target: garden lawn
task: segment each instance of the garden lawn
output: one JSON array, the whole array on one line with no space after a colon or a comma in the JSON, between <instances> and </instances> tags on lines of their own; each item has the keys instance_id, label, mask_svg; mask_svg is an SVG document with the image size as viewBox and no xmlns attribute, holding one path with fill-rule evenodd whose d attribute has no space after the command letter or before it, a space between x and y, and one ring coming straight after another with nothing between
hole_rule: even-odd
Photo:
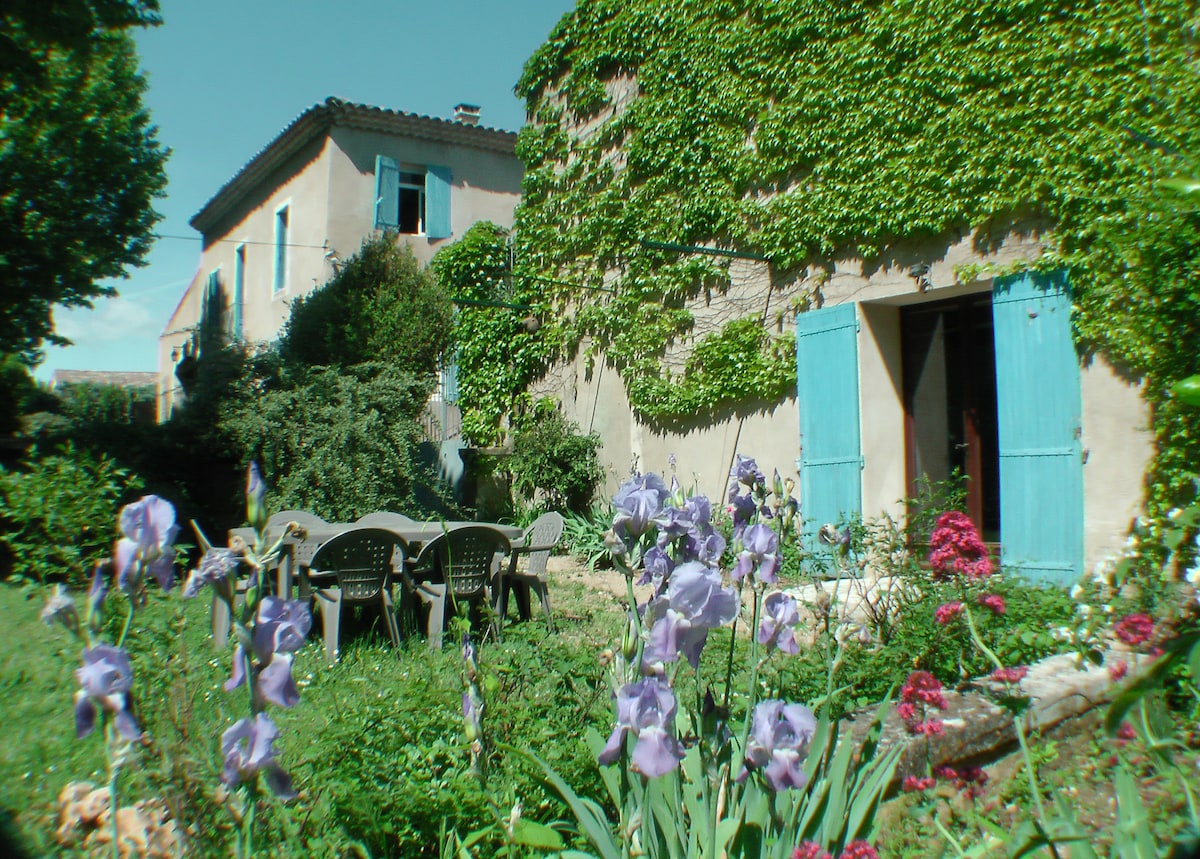
<instances>
[{"instance_id":1,"label":"garden lawn","mask_svg":"<svg viewBox=\"0 0 1200 859\"><path fill-rule=\"evenodd\" d=\"M302 693L299 704L290 710L271 709L279 728L278 759L294 780L301 797L286 806L275 804L258 824L260 844L287 842L281 856L437 856L441 827L456 827L464 836L494 821L470 765L468 746L463 736L461 654L449 635L444 651L432 652L422 638L407 643L397 655L364 617L358 633L345 643L340 664L326 664L318 619L292 670ZM135 712L149 738L121 777L122 803L161 796L187 834L190 856L228 856L231 823L221 782L221 732L249 711L245 688L228 694L221 687L228 676L231 652L216 653L210 639L208 594L190 602L152 591L126 642L133 659ZM30 856L78 855L55 844L56 796L70 781L106 782L100 734L76 740L72 712L80 647L66 630L39 622L44 593L0 584L0 615L7 619L7 633L0 641L0 719L7 729L0 751L0 823ZM565 585L554 592L561 632L551 635L540 620L506 627L503 644L485 643L480 649L487 705L484 720L491 748L503 744L536 750L583 792L599 794L599 775L582 738L587 724L606 732L611 724L611 702L599 657L621 619L582 585ZM489 785L506 816L519 797L527 817L549 821L566 815L527 769L517 769L496 752L490 756ZM111 614L124 612L123 600L110 598Z\"/></svg>"}]
</instances>

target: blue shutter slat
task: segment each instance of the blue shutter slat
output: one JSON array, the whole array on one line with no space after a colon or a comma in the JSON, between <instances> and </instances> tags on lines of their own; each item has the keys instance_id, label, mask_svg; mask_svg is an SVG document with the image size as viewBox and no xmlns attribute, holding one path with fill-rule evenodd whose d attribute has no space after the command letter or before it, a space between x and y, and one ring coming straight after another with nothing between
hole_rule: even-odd
<instances>
[{"instance_id":1,"label":"blue shutter slat","mask_svg":"<svg viewBox=\"0 0 1200 859\"><path fill-rule=\"evenodd\" d=\"M452 233L450 211L452 175L450 168L445 166L429 165L426 174L426 219L425 230L427 237L437 239L450 237Z\"/></svg>"},{"instance_id":2,"label":"blue shutter slat","mask_svg":"<svg viewBox=\"0 0 1200 859\"><path fill-rule=\"evenodd\" d=\"M800 424L800 507L804 522L804 533L811 538L822 525L861 514L861 480L862 462L859 419L859 395L857 341L858 325L855 305L851 303L806 312L797 317L797 394Z\"/></svg>"},{"instance_id":3,"label":"blue shutter slat","mask_svg":"<svg viewBox=\"0 0 1200 859\"><path fill-rule=\"evenodd\" d=\"M1080 428L1082 415L1079 367L1071 332L1071 302L1064 272L1047 275L1027 273L997 280L993 297L999 444L1002 563L1033 581L1068 585L1081 575L1083 564L1083 497Z\"/></svg>"},{"instance_id":4,"label":"blue shutter slat","mask_svg":"<svg viewBox=\"0 0 1200 859\"><path fill-rule=\"evenodd\" d=\"M384 156L376 156L375 173L375 192L374 229L397 229L399 225L399 166L395 160Z\"/></svg>"}]
</instances>

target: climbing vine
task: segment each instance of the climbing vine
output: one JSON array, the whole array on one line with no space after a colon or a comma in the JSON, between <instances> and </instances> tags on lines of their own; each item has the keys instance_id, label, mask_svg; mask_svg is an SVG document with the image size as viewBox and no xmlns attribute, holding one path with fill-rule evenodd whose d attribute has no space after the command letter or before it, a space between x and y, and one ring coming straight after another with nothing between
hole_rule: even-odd
<instances>
[{"instance_id":1,"label":"climbing vine","mask_svg":"<svg viewBox=\"0 0 1200 859\"><path fill-rule=\"evenodd\" d=\"M1162 189L1159 180L1194 167L1182 153L1200 153L1194 3L1178 0L1141 4L1120 0L912 0L833 3L811 0L582 0L528 62L517 88L535 119L519 136L518 151L527 169L515 236L516 276L540 277L538 299L554 317L540 361L581 348L603 353L623 374L633 407L644 419L668 421L735 397L782 398L787 392L787 354L767 319L752 338L749 323L698 331L696 309L731 288L727 260L647 246L648 239L733 249L766 257L763 295L803 284L846 256L884 265L907 243L1001 236L1011 229L1050 228L1048 251L1035 265L1070 270L1078 343L1145 378L1160 450L1151 479L1155 503L1171 503L1200 452L1196 419L1176 409L1166 393L1170 381L1199 371L1200 291L1196 289L1200 217ZM668 348L685 342L691 349L683 374L663 373Z\"/></svg>"}]
</instances>

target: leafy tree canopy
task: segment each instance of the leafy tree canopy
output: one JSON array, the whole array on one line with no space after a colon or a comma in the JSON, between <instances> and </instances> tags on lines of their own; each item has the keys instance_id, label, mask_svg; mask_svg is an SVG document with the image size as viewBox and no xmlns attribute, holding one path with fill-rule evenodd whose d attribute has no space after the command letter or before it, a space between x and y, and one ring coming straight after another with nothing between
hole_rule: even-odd
<instances>
[{"instance_id":1,"label":"leafy tree canopy","mask_svg":"<svg viewBox=\"0 0 1200 859\"><path fill-rule=\"evenodd\" d=\"M53 331L52 308L90 306L94 298L115 294L97 280L123 276L129 267L142 264L151 244L150 232L159 217L151 205L165 186L164 164L167 156L141 103L146 81L138 74L133 42L120 28L158 22L155 0L74 0L62 3L16 0L0 14L0 234L0 352L20 353L27 362L34 362L42 342L65 343Z\"/></svg>"},{"instance_id":2,"label":"leafy tree canopy","mask_svg":"<svg viewBox=\"0 0 1200 859\"><path fill-rule=\"evenodd\" d=\"M285 364L304 366L335 366L346 367L369 361L385 362L400 370L418 374L433 374L453 340L453 310L446 291L429 272L422 270L407 245L397 245L394 235L386 234L365 241L357 254L348 260L328 283L293 302L290 317L282 333L279 350Z\"/></svg>"}]
</instances>

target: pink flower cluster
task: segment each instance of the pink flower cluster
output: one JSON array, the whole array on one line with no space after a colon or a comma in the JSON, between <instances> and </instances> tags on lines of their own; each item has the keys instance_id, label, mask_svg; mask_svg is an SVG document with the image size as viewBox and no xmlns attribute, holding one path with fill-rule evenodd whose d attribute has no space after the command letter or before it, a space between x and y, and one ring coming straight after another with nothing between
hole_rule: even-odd
<instances>
[{"instance_id":1,"label":"pink flower cluster","mask_svg":"<svg viewBox=\"0 0 1200 859\"><path fill-rule=\"evenodd\" d=\"M905 723L906 728L911 734L930 736L941 734L944 726L940 719L933 718L925 719L927 708L946 709L947 704L942 691L942 684L927 671L915 671L910 674L901 690L901 703L897 705L897 712Z\"/></svg>"},{"instance_id":2,"label":"pink flower cluster","mask_svg":"<svg viewBox=\"0 0 1200 859\"><path fill-rule=\"evenodd\" d=\"M994 571L987 549L974 524L965 514L959 511L947 511L938 517L930 540L931 550L928 560L935 579L944 580L959 576L974 580L986 578Z\"/></svg>"},{"instance_id":3,"label":"pink flower cluster","mask_svg":"<svg viewBox=\"0 0 1200 859\"><path fill-rule=\"evenodd\" d=\"M985 593L979 595L976 600L978 604L990 610L997 615L1004 615L1006 612L1006 604L1003 598L997 594Z\"/></svg>"},{"instance_id":4,"label":"pink flower cluster","mask_svg":"<svg viewBox=\"0 0 1200 859\"><path fill-rule=\"evenodd\" d=\"M1120 659L1115 659L1108 667L1108 672L1110 677L1113 682L1117 682L1121 680L1126 676L1129 667L1127 661Z\"/></svg>"},{"instance_id":5,"label":"pink flower cluster","mask_svg":"<svg viewBox=\"0 0 1200 859\"><path fill-rule=\"evenodd\" d=\"M1148 641L1153 634L1154 624L1151 618L1143 613L1133 613L1122 618L1114 625L1114 633L1119 640L1132 647L1138 646Z\"/></svg>"},{"instance_id":6,"label":"pink flower cluster","mask_svg":"<svg viewBox=\"0 0 1200 859\"><path fill-rule=\"evenodd\" d=\"M857 840L847 843L839 855L839 859L879 859L878 854L868 841L862 840ZM793 850L792 859L832 859L831 854L813 841L804 841Z\"/></svg>"},{"instance_id":7,"label":"pink flower cluster","mask_svg":"<svg viewBox=\"0 0 1200 859\"><path fill-rule=\"evenodd\" d=\"M1028 671L1028 666L1017 666L997 669L990 674L991 679L1008 684L1013 684L1017 683L1025 677Z\"/></svg>"},{"instance_id":8,"label":"pink flower cluster","mask_svg":"<svg viewBox=\"0 0 1200 859\"><path fill-rule=\"evenodd\" d=\"M942 605L937 608L935 614L935 621L939 624L946 625L956 618L962 613L964 606L961 601L953 601Z\"/></svg>"},{"instance_id":9,"label":"pink flower cluster","mask_svg":"<svg viewBox=\"0 0 1200 859\"><path fill-rule=\"evenodd\" d=\"M906 776L902 783L902 790L906 792L918 792L932 789L936 784L936 778L932 776L919 777L915 776Z\"/></svg>"},{"instance_id":10,"label":"pink flower cluster","mask_svg":"<svg viewBox=\"0 0 1200 859\"><path fill-rule=\"evenodd\" d=\"M940 766L934 770L934 775L942 779L953 782L957 790L965 794L968 798L973 799L982 794L984 786L989 778L982 768L975 766L956 768L948 766Z\"/></svg>"}]
</instances>

